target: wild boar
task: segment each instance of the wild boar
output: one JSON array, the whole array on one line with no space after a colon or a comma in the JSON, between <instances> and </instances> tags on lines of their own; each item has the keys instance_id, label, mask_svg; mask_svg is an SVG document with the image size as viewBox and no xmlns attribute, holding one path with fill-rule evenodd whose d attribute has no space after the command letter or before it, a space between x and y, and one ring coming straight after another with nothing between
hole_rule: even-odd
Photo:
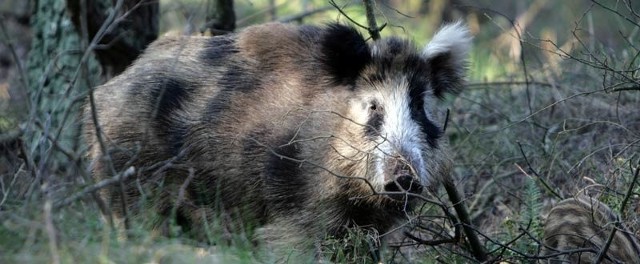
<instances>
[{"instance_id":1,"label":"wild boar","mask_svg":"<svg viewBox=\"0 0 640 264\"><path fill-rule=\"evenodd\" d=\"M351 226L366 226L385 232L403 220L419 200L420 194L444 177L449 177L451 162L443 135L444 116L439 101L446 93L457 93L464 85L466 59L471 39L468 29L460 23L443 26L424 49L417 49L412 42L393 37L368 42L356 29L344 25L308 26L270 23L246 28L239 33L212 37L171 37L158 40L126 71L93 91L95 104L86 104L84 118L86 140L90 146L91 168L97 180L109 178L130 167L136 168L136 177L102 191L102 196L112 207L115 215L135 217L143 208L152 207L161 218L154 225L159 229L169 218L195 234L202 234L203 227L222 214L228 230L238 223L247 223L260 228L255 238L276 246L283 245L304 251L328 236L340 237Z\"/></svg>"},{"instance_id":2,"label":"wild boar","mask_svg":"<svg viewBox=\"0 0 640 264\"><path fill-rule=\"evenodd\" d=\"M574 198L569 198L561 201L552 208L545 222L543 245L541 254L550 258L544 260L544 263L593 263L596 259L606 244L613 229L617 229L603 258L603 263L637 263L640 259L640 244L637 237L620 223L620 218L605 204L593 198L582 196Z\"/></svg>"}]
</instances>

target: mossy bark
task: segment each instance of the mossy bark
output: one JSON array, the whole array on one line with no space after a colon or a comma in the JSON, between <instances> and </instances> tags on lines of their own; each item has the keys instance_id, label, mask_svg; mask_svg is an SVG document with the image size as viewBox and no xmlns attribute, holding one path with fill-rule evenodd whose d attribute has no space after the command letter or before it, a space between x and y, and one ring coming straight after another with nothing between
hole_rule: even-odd
<instances>
[{"instance_id":1,"label":"mossy bark","mask_svg":"<svg viewBox=\"0 0 640 264\"><path fill-rule=\"evenodd\" d=\"M158 33L159 5L157 1L149 0L88 0L37 0L34 5L31 23L33 37L31 49L27 63L29 102L29 119L26 123L25 132L28 154L41 167L53 172L73 167L83 152L80 131L81 108L85 103L89 89L120 73L156 38Z\"/></svg>"},{"instance_id":2,"label":"mossy bark","mask_svg":"<svg viewBox=\"0 0 640 264\"><path fill-rule=\"evenodd\" d=\"M30 99L29 118L25 132L28 155L33 158L39 168L52 172L62 169L70 165L69 154L73 155L79 151L80 145L80 131L78 119L84 95L90 87L99 83L100 69L98 62L92 54L85 56L85 51L81 38L68 15L65 0L37 0L35 4L31 23L33 37L31 49L27 63L27 71L29 82L28 90Z\"/></svg>"}]
</instances>

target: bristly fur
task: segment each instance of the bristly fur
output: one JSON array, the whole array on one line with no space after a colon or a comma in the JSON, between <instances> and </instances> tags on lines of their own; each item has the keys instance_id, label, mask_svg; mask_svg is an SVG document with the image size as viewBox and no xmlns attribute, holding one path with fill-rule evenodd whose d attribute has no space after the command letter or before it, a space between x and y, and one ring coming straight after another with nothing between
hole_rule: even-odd
<instances>
[{"instance_id":1,"label":"bristly fur","mask_svg":"<svg viewBox=\"0 0 640 264\"><path fill-rule=\"evenodd\" d=\"M165 231L172 217L197 239L204 239L215 218L223 219L220 229L245 232L248 227L257 227L255 239L275 248L276 256L288 256L291 250L308 253L327 236L340 237L352 226L366 226L384 233L403 220L420 199L413 199L429 186L450 175L451 165L445 137L441 137L442 112L437 99L445 93L457 91L463 84L465 58L470 38L466 29L459 24L444 27L422 53L408 41L389 37L368 44L354 28L338 24L321 27L271 23L247 28L236 34L214 37L168 38L157 40L126 72L94 90L96 108L107 151L101 150L89 105L85 107L84 128L94 175L99 180L112 177L112 167L119 171L133 166L140 176L124 183L125 196L120 194L120 187L103 189L101 195L112 207L116 217L121 218L126 204L131 217L137 217L143 208L152 208L162 218L153 227Z\"/></svg>"},{"instance_id":2,"label":"bristly fur","mask_svg":"<svg viewBox=\"0 0 640 264\"><path fill-rule=\"evenodd\" d=\"M363 37L358 31L353 28L338 24L332 24L327 27L321 42L321 59L324 63L327 70L334 78L336 84L345 84L352 85L364 67L370 62L371 58L370 50Z\"/></svg>"},{"instance_id":3,"label":"bristly fur","mask_svg":"<svg viewBox=\"0 0 640 264\"><path fill-rule=\"evenodd\" d=\"M602 263L637 263L640 259L640 244L637 237L621 224L617 226L621 219L609 207L594 198L583 196L578 197L566 199L555 205L551 210L544 226L544 238L541 256L547 256L574 250L584 249L585 250L571 254L567 253L545 259L543 263L593 263L599 253L604 246L613 228L617 228L615 235Z\"/></svg>"},{"instance_id":4,"label":"bristly fur","mask_svg":"<svg viewBox=\"0 0 640 264\"><path fill-rule=\"evenodd\" d=\"M471 46L472 37L467 27L460 21L456 22L456 23L444 25L436 34L432 39L425 47L422 52L428 59L444 53L450 53L453 59L454 60L461 64L466 58Z\"/></svg>"},{"instance_id":5,"label":"bristly fur","mask_svg":"<svg viewBox=\"0 0 640 264\"><path fill-rule=\"evenodd\" d=\"M432 65L432 73L434 85L434 93L437 97L441 97L446 93L457 93L462 89L464 72L466 71L466 59L471 46L472 38L468 28L459 21L455 23L443 26L425 47L422 52L423 56L430 60Z\"/></svg>"}]
</instances>

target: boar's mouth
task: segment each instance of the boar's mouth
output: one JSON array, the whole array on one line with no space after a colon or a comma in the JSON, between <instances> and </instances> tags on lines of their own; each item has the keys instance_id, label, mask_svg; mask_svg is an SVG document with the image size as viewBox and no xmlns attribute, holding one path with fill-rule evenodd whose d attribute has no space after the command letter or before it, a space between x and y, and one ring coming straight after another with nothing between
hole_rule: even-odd
<instances>
[{"instance_id":1,"label":"boar's mouth","mask_svg":"<svg viewBox=\"0 0 640 264\"><path fill-rule=\"evenodd\" d=\"M394 181L390 181L385 184L384 188L385 192L393 192L393 194L388 194L389 197L395 200L402 200L415 198L416 197L410 194L419 194L423 191L423 187L414 177L408 176L398 176Z\"/></svg>"}]
</instances>

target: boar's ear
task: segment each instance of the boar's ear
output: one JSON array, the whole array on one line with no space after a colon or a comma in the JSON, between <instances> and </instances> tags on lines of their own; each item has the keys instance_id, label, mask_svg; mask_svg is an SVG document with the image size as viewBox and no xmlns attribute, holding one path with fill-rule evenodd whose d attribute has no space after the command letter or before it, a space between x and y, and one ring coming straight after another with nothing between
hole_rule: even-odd
<instances>
[{"instance_id":1,"label":"boar's ear","mask_svg":"<svg viewBox=\"0 0 640 264\"><path fill-rule=\"evenodd\" d=\"M329 73L336 84L347 84L352 85L361 71L371 60L371 55L369 47L361 34L354 28L338 24L331 24L326 28L321 40L321 60L324 65L325 70Z\"/></svg>"},{"instance_id":2,"label":"boar's ear","mask_svg":"<svg viewBox=\"0 0 640 264\"><path fill-rule=\"evenodd\" d=\"M467 63L467 57L471 44L472 37L467 27L460 22L456 22L442 27L425 47L422 52L422 56L430 66L429 78L435 95L441 98L446 92L451 93L458 93L463 87Z\"/></svg>"}]
</instances>

